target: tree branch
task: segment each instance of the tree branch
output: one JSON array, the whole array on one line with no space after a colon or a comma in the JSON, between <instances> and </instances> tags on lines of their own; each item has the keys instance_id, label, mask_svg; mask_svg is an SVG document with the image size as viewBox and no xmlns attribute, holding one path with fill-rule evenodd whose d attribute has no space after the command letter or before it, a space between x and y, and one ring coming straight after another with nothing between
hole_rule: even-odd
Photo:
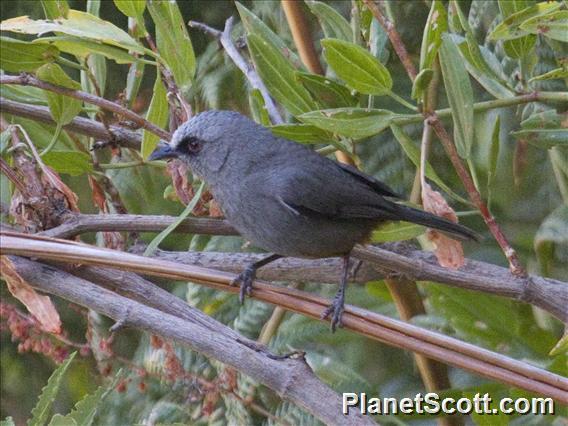
<instances>
[{"instance_id":1,"label":"tree branch","mask_svg":"<svg viewBox=\"0 0 568 426\"><path fill-rule=\"evenodd\" d=\"M344 327L373 339L401 348L410 350L444 362L511 385L552 397L562 402L568 402L568 379L532 366L458 340L352 306L347 304L343 317ZM190 281L213 288L234 293L238 293L239 289L231 285L234 275L208 269L139 256L113 250L97 248L64 240L57 240L25 234L6 232L1 234L0 254L34 257L69 263L79 263L89 265L102 265L119 269L178 280ZM294 289L270 285L262 281L256 281L252 296L258 299L319 320L330 301L318 296ZM82 292L82 286L75 291ZM124 312L123 306L120 312Z\"/></svg>"},{"instance_id":2,"label":"tree branch","mask_svg":"<svg viewBox=\"0 0 568 426\"><path fill-rule=\"evenodd\" d=\"M141 145L141 135L138 133L120 126L110 125L108 130L99 122L81 117L75 117L71 122L63 127L66 130L85 135L91 136L97 140L112 142L120 146L132 149L139 150ZM0 97L0 111L4 113L27 118L37 121L49 124L56 124L52 117L48 107L25 104Z\"/></svg>"},{"instance_id":3,"label":"tree branch","mask_svg":"<svg viewBox=\"0 0 568 426\"><path fill-rule=\"evenodd\" d=\"M197 28L218 39L227 54L235 64L243 73L253 88L258 89L261 93L265 102L265 106L273 124L282 124L283 120L263 81L260 78L253 67L244 59L233 42L231 36L234 18L231 17L226 20L224 30L221 32L206 25L195 21L190 21L189 24L192 27Z\"/></svg>"},{"instance_id":4,"label":"tree branch","mask_svg":"<svg viewBox=\"0 0 568 426\"><path fill-rule=\"evenodd\" d=\"M132 121L141 127L153 133L163 139L169 140L171 135L167 132L128 109L116 103L80 90L76 90L52 84L38 79L30 74L23 73L18 76L8 75L4 75L0 76L0 84L10 84L37 87L38 88L74 98L100 107Z\"/></svg>"},{"instance_id":5,"label":"tree branch","mask_svg":"<svg viewBox=\"0 0 568 426\"><path fill-rule=\"evenodd\" d=\"M10 257L18 273L31 285L37 289L57 296L101 313L130 327L138 328L163 337L175 340L206 356L228 365L248 375L278 393L279 396L302 407L326 424L375 425L371 418L363 417L358 410L352 410L348 416L340 416L341 397L317 378L304 360L299 358L271 359L266 353L254 349L229 337L225 334L145 305L114 293L90 282L49 266L18 257ZM217 323L215 329L225 329L224 325ZM334 406L338 412L329 409Z\"/></svg>"}]
</instances>

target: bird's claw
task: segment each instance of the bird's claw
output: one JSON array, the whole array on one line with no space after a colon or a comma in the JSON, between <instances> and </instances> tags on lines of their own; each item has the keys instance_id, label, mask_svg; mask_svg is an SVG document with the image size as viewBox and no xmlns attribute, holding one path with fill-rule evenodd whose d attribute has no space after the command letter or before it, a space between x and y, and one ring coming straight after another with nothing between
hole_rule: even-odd
<instances>
[{"instance_id":1,"label":"bird's claw","mask_svg":"<svg viewBox=\"0 0 568 426\"><path fill-rule=\"evenodd\" d=\"M254 278L255 278L255 270L252 268L247 268L237 276L231 283L232 286L240 285L239 298L240 303L243 304L246 295L250 295L252 290Z\"/></svg>"},{"instance_id":2,"label":"bird's claw","mask_svg":"<svg viewBox=\"0 0 568 426\"><path fill-rule=\"evenodd\" d=\"M342 327L342 316L344 309L344 300L336 297L333 300L330 306L328 306L321 316L322 319L327 319L332 313L331 320L331 330L333 334L337 327Z\"/></svg>"}]
</instances>

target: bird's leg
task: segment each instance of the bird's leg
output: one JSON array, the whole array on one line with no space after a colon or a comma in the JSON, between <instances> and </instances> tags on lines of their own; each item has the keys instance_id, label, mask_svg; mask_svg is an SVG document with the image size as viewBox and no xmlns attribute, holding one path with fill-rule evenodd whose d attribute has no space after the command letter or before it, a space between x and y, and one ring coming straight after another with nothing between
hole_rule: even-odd
<instances>
[{"instance_id":1,"label":"bird's leg","mask_svg":"<svg viewBox=\"0 0 568 426\"><path fill-rule=\"evenodd\" d=\"M342 277L339 288L331 304L323 313L321 317L324 319L333 313L331 320L331 328L332 332L335 332L336 327L341 326L341 317L343 313L345 300L345 294L347 282L349 274L350 257L351 256L347 255L343 257L343 264Z\"/></svg>"},{"instance_id":2,"label":"bird's leg","mask_svg":"<svg viewBox=\"0 0 568 426\"><path fill-rule=\"evenodd\" d=\"M255 277L257 269L280 258L284 257L277 254L272 254L264 258L248 265L243 272L242 272L232 281L231 285L235 285L240 284L240 289L239 298L241 305L244 301L245 295L250 295Z\"/></svg>"}]
</instances>

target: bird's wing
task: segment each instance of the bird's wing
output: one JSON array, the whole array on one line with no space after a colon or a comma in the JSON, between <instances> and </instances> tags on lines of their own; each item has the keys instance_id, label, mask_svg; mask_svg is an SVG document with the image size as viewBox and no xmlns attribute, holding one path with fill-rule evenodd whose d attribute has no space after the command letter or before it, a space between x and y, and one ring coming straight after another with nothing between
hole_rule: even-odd
<instances>
[{"instance_id":1,"label":"bird's wing","mask_svg":"<svg viewBox=\"0 0 568 426\"><path fill-rule=\"evenodd\" d=\"M324 170L316 168L311 169L288 168L273 174L272 183L266 187L271 189L269 196L276 197L277 201L296 213L305 216L340 220L347 219L391 219L392 217L394 203L384 198L376 188L362 181L365 175L351 177L351 174L347 174L340 168L335 167L333 163L319 163ZM393 194L385 185L384 195Z\"/></svg>"},{"instance_id":2,"label":"bird's wing","mask_svg":"<svg viewBox=\"0 0 568 426\"><path fill-rule=\"evenodd\" d=\"M402 198L400 195L393 191L390 187L374 178L370 176L363 173L356 168L350 165L342 163L335 163L339 168L346 172L374 190L382 196L386 196L398 198Z\"/></svg>"}]
</instances>

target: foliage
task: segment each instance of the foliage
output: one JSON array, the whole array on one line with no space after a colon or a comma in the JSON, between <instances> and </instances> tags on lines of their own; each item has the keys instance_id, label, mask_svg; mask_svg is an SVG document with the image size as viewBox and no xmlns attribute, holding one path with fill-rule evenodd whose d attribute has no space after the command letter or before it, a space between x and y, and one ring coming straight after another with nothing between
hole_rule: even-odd
<instances>
[{"instance_id":1,"label":"foliage","mask_svg":"<svg viewBox=\"0 0 568 426\"><path fill-rule=\"evenodd\" d=\"M326 155L341 150L365 171L386 182L401 193L409 193L420 159L421 110L435 109L448 127L452 125L457 152L465 161L477 187L530 271L560 278L568 277L568 174L566 4L561 2L511 1L387 2L387 12L419 67L417 80L410 82L381 26L361 1L325 2L307 0L303 11L308 18L326 76L309 73L300 60L281 9L270 2L256 1L216 8L203 7L204 2L127 1L87 2L87 11L79 10L78 1L19 2L13 10L2 9L1 68L4 74L31 73L43 81L110 99L140 113L153 124L173 131L189 107L195 112L212 108L237 109L272 129L274 134L312 146ZM129 370L118 391L105 398L116 383L87 394L67 416L53 415L50 425L91 424L96 413L101 424L153 423L232 424L278 424L251 406L251 401L278 418L294 424L317 424L313 417L260 384L198 354L147 335L119 334L112 349L105 321L89 316L87 340L95 356L90 369ZM23 126L46 164L60 174L79 197L82 212L159 214L208 215L213 210L205 189L181 171L146 160L160 138L144 128L140 150L113 147L94 151L95 139L63 129L77 115L112 124L125 121L81 100L28 86L2 85L2 98L50 108L55 125L3 113L9 123ZM428 313L413 320L417 323L561 373L566 364L566 351L550 352L561 337L560 323L529 306L430 283L420 285ZM382 396L400 397L424 391L411 355L341 330L333 336L325 324L287 313L269 344L276 353L303 350L316 374L337 391L364 391ZM250 299L241 307L235 297L190 283L175 283L172 291L247 337L257 339L274 308ZM467 256L505 265L505 259L472 206L454 170L438 143L433 143L426 164L425 177L451 200L462 221L487 236L481 245L466 245ZM271 123L261 93L247 84L246 79L219 47L219 43L184 25L190 17L218 28L230 12L241 17L232 34L244 56L251 62L287 120L285 124ZM169 236L170 228L147 248L151 252L158 246L183 250L250 251L239 237ZM383 282L348 289L348 302L391 316L398 315ZM515 396L518 391L499 384L489 384L461 370L451 370L453 387L447 394L470 395L491 387L492 395ZM70 359L55 370L32 413L32 424L45 424L69 365ZM375 230L373 242L418 238L425 232L421 226L393 223ZM5 361L19 372L32 355L18 356L3 333L2 378L9 376ZM12 401L34 393L33 387L6 385L3 390ZM0 136L1 159L13 164L8 130ZM9 206L16 191L2 174L1 204ZM551 419L516 417L510 424L552 423ZM3 406L2 417L24 418L28 413ZM86 333L83 324L68 320L66 325L77 336ZM306 289L331 295L330 287L305 282ZM525 95L539 92L539 102L527 102ZM84 387L73 392L73 400L90 390ZM112 247L105 233L96 242ZM399 416L394 421L413 422L416 418ZM488 420L472 416L471 422L482 424ZM182 195L191 200L183 211Z\"/></svg>"}]
</instances>

